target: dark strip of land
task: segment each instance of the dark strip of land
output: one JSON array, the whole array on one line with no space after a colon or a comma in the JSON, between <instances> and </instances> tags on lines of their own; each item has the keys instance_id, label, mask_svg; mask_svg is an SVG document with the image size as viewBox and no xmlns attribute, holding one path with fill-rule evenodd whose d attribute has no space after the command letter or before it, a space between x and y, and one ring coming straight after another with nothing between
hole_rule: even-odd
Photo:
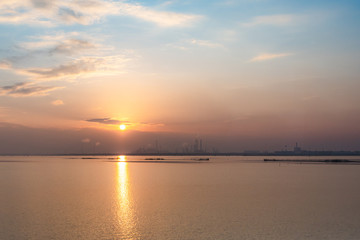
<instances>
[{"instance_id":1,"label":"dark strip of land","mask_svg":"<svg viewBox=\"0 0 360 240\"><path fill-rule=\"evenodd\" d=\"M299 163L359 163L360 165L360 160L344 159L264 159L265 162L280 162Z\"/></svg>"},{"instance_id":2,"label":"dark strip of land","mask_svg":"<svg viewBox=\"0 0 360 240\"><path fill-rule=\"evenodd\" d=\"M187 153L161 152L150 152L146 153L140 152L115 152L81 153L70 153L64 154L65 153L42 154L0 154L0 156L112 156L116 155L137 156L265 156L273 157L280 156L301 156L305 157L310 156L321 156L325 157L332 156L336 156L340 157L345 156L360 156L360 151L303 151L305 150L299 152L287 151L264 152L260 151L248 152L212 152L214 153L206 152L195 153L191 152Z\"/></svg>"},{"instance_id":3,"label":"dark strip of land","mask_svg":"<svg viewBox=\"0 0 360 240\"><path fill-rule=\"evenodd\" d=\"M163 163L180 164L193 164L202 163L202 161L191 161L185 160L181 161L177 160L176 161L170 160L139 160L121 161L110 160L106 160L102 162L106 162L123 163Z\"/></svg>"}]
</instances>

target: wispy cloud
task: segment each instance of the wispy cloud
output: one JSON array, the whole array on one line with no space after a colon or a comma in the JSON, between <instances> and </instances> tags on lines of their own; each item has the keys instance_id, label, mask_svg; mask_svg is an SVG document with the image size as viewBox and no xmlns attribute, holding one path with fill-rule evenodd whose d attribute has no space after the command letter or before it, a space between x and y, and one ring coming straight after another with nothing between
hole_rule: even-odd
<instances>
[{"instance_id":1,"label":"wispy cloud","mask_svg":"<svg viewBox=\"0 0 360 240\"><path fill-rule=\"evenodd\" d=\"M0 1L0 23L5 24L14 24L41 25L52 26L53 24L47 17L46 19L47 12L46 8L41 7L42 4L37 4L38 1L32 0L34 1L26 0L9 0L5 1ZM46 4L44 0L45 6Z\"/></svg>"},{"instance_id":2,"label":"wispy cloud","mask_svg":"<svg viewBox=\"0 0 360 240\"><path fill-rule=\"evenodd\" d=\"M277 15L273 15L257 16L253 18L249 21L241 24L243 25L241 26L250 27L260 25L265 25L284 26L292 24L293 24L299 21L302 17L297 15L289 14L281 14Z\"/></svg>"},{"instance_id":3,"label":"wispy cloud","mask_svg":"<svg viewBox=\"0 0 360 240\"><path fill-rule=\"evenodd\" d=\"M65 1L55 0L51 1L39 0L10 0L0 4L0 23L21 24L40 24L49 26L53 26L60 23L71 24L77 23L79 24L88 25L100 20L104 17L108 15L116 14L118 11L115 3L111 1L95 0L83 1L79 0L71 1Z\"/></svg>"},{"instance_id":4,"label":"wispy cloud","mask_svg":"<svg viewBox=\"0 0 360 240\"><path fill-rule=\"evenodd\" d=\"M186 39L188 40L184 40L174 43L170 43L165 46L169 47L174 48L182 50L188 50L195 47L195 46L199 47L210 48L217 49L215 48L222 49L226 49L225 46L219 43L213 42L214 41L195 39Z\"/></svg>"},{"instance_id":5,"label":"wispy cloud","mask_svg":"<svg viewBox=\"0 0 360 240\"><path fill-rule=\"evenodd\" d=\"M124 122L119 120L108 118L98 118L94 119L89 119L85 121L89 122L93 122L103 124L114 125L118 125L122 123L127 123L127 121Z\"/></svg>"},{"instance_id":6,"label":"wispy cloud","mask_svg":"<svg viewBox=\"0 0 360 240\"><path fill-rule=\"evenodd\" d=\"M205 40L201 40L193 39L189 41L191 44L200 46L204 47L213 48L223 48L225 47L221 44Z\"/></svg>"},{"instance_id":7,"label":"wispy cloud","mask_svg":"<svg viewBox=\"0 0 360 240\"><path fill-rule=\"evenodd\" d=\"M117 125L124 124L130 126L136 126L141 127L148 126L157 127L164 126L164 124L160 123L155 123L137 122L133 122L121 120L116 119L107 117L105 118L97 118L85 120L85 121L108 125Z\"/></svg>"},{"instance_id":8,"label":"wispy cloud","mask_svg":"<svg viewBox=\"0 0 360 240\"><path fill-rule=\"evenodd\" d=\"M0 95L6 95L14 97L18 97L37 96L41 96L48 95L49 92L60 88L61 87L46 86L42 86L36 85L32 83L26 82L21 82L23 83L18 83L13 85L0 87Z\"/></svg>"},{"instance_id":9,"label":"wispy cloud","mask_svg":"<svg viewBox=\"0 0 360 240\"><path fill-rule=\"evenodd\" d=\"M115 52L113 48L100 43L104 41L82 33L61 33L50 35L30 37L27 42L15 43L10 55L0 59L0 69L7 70L19 75L25 76L23 83L2 87L0 94L12 96L35 96L46 95L57 87L40 86L29 82L61 80L65 81L97 76L112 75L124 73L126 64L134 54ZM7 0L0 2L0 24L46 25L52 27L62 24L78 24L87 25L101 21L107 16L112 15L132 17L156 24L161 27L179 27L188 26L202 18L197 15L158 10L138 4L129 3L124 1L99 0Z\"/></svg>"},{"instance_id":10,"label":"wispy cloud","mask_svg":"<svg viewBox=\"0 0 360 240\"><path fill-rule=\"evenodd\" d=\"M20 70L18 71L21 72L25 75L31 75L35 77L37 79L54 79L62 77L71 76L76 76L84 73L93 72L95 71L98 64L102 64L102 60L100 59L89 58L87 59L77 60L72 62L51 68L36 68Z\"/></svg>"},{"instance_id":11,"label":"wispy cloud","mask_svg":"<svg viewBox=\"0 0 360 240\"><path fill-rule=\"evenodd\" d=\"M94 49L95 47L96 46L88 41L80 39L68 39L57 45L52 49L50 49L49 53L54 54L54 53L63 54L72 54L80 52L85 50Z\"/></svg>"},{"instance_id":12,"label":"wispy cloud","mask_svg":"<svg viewBox=\"0 0 360 240\"><path fill-rule=\"evenodd\" d=\"M11 62L5 59L3 60L1 60L0 63L0 69L8 70L12 68L12 66Z\"/></svg>"},{"instance_id":13,"label":"wispy cloud","mask_svg":"<svg viewBox=\"0 0 360 240\"><path fill-rule=\"evenodd\" d=\"M57 32L53 32L52 34L48 35L41 35L31 36L25 41L18 43L19 47L24 48L29 50L33 50L45 48L49 48L58 45L67 40L74 39L84 39L89 36L82 36L85 34L78 32L69 32L65 33L61 31Z\"/></svg>"},{"instance_id":14,"label":"wispy cloud","mask_svg":"<svg viewBox=\"0 0 360 240\"><path fill-rule=\"evenodd\" d=\"M160 4L161 7L166 7L170 5L172 5L178 1L174 0L168 0L170 1L166 1Z\"/></svg>"},{"instance_id":15,"label":"wispy cloud","mask_svg":"<svg viewBox=\"0 0 360 240\"><path fill-rule=\"evenodd\" d=\"M122 56L106 56L102 57L86 57L78 59L68 63L62 64L58 66L47 68L36 68L22 69L16 70L17 73L29 76L30 77L35 80L53 80L61 78L65 80L68 79L73 79L77 77L86 77L98 75L112 75L121 73L124 71L120 69L127 60Z\"/></svg>"},{"instance_id":16,"label":"wispy cloud","mask_svg":"<svg viewBox=\"0 0 360 240\"><path fill-rule=\"evenodd\" d=\"M0 61L0 68L10 70L17 74L23 75L37 81L47 81L60 79L65 80L73 80L73 78L94 76L119 74L124 72L125 63L131 59L124 55L114 55L113 48L97 43L95 39L88 40L89 36L77 32L67 33L57 33L53 35L38 36L30 38L30 41L19 43L17 49L20 53L16 56L11 56ZM49 59L42 63L38 63L37 59ZM54 66L45 66L49 63L59 63ZM23 67L22 62L34 67Z\"/></svg>"},{"instance_id":17,"label":"wispy cloud","mask_svg":"<svg viewBox=\"0 0 360 240\"><path fill-rule=\"evenodd\" d=\"M18 43L18 47L26 51L28 55L43 53L50 54L62 54L67 55L82 54L86 53L87 55L96 53L102 48L101 44L95 43L96 40L87 35L83 33L77 32L73 32L67 33L59 32L52 35L34 36L29 39L29 41Z\"/></svg>"},{"instance_id":18,"label":"wispy cloud","mask_svg":"<svg viewBox=\"0 0 360 240\"><path fill-rule=\"evenodd\" d=\"M62 100L58 99L59 100L55 100L51 102L52 105L57 106L64 105L64 102Z\"/></svg>"},{"instance_id":19,"label":"wispy cloud","mask_svg":"<svg viewBox=\"0 0 360 240\"><path fill-rule=\"evenodd\" d=\"M290 53L285 53L271 54L265 53L267 54L261 54L251 59L250 62L257 62L270 60L278 58L286 57L294 54Z\"/></svg>"},{"instance_id":20,"label":"wispy cloud","mask_svg":"<svg viewBox=\"0 0 360 240\"><path fill-rule=\"evenodd\" d=\"M123 15L130 16L152 22L164 27L183 26L189 25L201 17L197 15L187 14L165 11L158 11L141 5L122 2L118 2L103 0L90 0L86 1L80 0L68 1L52 0L54 1L40 0L8 0L0 3L0 23L15 24L31 24L51 26L62 24L77 24L88 25L100 21L107 16L112 15Z\"/></svg>"},{"instance_id":21,"label":"wispy cloud","mask_svg":"<svg viewBox=\"0 0 360 240\"><path fill-rule=\"evenodd\" d=\"M123 15L127 15L131 16L147 21L152 22L162 27L190 26L193 23L201 19L202 17L198 15L187 14L179 13L164 11L157 11L140 5L136 5L124 3L120 3L119 12Z\"/></svg>"}]
</instances>

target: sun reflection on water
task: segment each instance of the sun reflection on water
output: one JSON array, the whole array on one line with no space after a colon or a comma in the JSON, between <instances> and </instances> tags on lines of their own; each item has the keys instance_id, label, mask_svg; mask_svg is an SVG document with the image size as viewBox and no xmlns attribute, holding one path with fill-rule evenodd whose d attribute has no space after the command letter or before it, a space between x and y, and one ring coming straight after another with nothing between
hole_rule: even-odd
<instances>
[{"instance_id":1,"label":"sun reflection on water","mask_svg":"<svg viewBox=\"0 0 360 240\"><path fill-rule=\"evenodd\" d=\"M118 222L122 233L128 237L134 236L135 230L135 226L133 212L129 190L130 186L129 183L128 168L128 164L126 161L126 156L118 156L117 169L117 210Z\"/></svg>"}]
</instances>

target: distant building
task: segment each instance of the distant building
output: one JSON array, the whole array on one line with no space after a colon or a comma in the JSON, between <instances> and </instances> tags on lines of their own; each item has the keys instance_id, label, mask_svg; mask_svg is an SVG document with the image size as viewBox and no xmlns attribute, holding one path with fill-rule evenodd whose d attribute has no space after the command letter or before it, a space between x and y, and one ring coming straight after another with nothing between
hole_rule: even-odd
<instances>
[{"instance_id":1,"label":"distant building","mask_svg":"<svg viewBox=\"0 0 360 240\"><path fill-rule=\"evenodd\" d=\"M195 153L199 151L199 143L198 139L195 139L195 141L193 147L193 152Z\"/></svg>"},{"instance_id":2,"label":"distant building","mask_svg":"<svg viewBox=\"0 0 360 240\"><path fill-rule=\"evenodd\" d=\"M151 143L146 145L147 146L142 146L135 150L133 153L138 154L156 154L165 153L169 152L167 150L162 148L160 143L159 143L158 139L155 139L155 141L152 145Z\"/></svg>"},{"instance_id":3,"label":"distant building","mask_svg":"<svg viewBox=\"0 0 360 240\"><path fill-rule=\"evenodd\" d=\"M205 151L203 149L202 139L200 139L196 138L194 141L193 150L192 148L193 152L194 153L204 153Z\"/></svg>"},{"instance_id":4,"label":"distant building","mask_svg":"<svg viewBox=\"0 0 360 240\"><path fill-rule=\"evenodd\" d=\"M303 150L299 147L297 141L293 151L295 153L301 153L302 151Z\"/></svg>"}]
</instances>

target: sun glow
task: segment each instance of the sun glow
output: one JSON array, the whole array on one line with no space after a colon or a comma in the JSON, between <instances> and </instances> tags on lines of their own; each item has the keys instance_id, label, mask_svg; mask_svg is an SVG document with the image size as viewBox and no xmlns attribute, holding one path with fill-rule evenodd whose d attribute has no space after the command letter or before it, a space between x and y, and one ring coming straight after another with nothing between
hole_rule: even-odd
<instances>
[{"instance_id":1,"label":"sun glow","mask_svg":"<svg viewBox=\"0 0 360 240\"><path fill-rule=\"evenodd\" d=\"M126 129L126 125L122 124L120 126L119 124L119 129L122 130L122 131Z\"/></svg>"}]
</instances>

